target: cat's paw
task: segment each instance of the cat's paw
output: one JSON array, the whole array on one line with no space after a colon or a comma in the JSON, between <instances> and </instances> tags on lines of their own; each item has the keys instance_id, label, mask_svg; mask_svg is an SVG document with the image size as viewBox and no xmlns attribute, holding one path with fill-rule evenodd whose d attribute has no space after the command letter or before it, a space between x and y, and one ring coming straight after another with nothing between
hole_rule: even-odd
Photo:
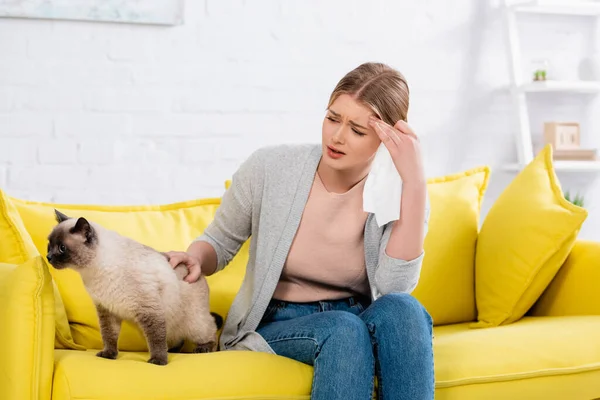
<instances>
[{"instance_id":1,"label":"cat's paw","mask_svg":"<svg viewBox=\"0 0 600 400\"><path fill-rule=\"evenodd\" d=\"M108 349L104 349L96 354L96 356L103 358L116 360L118 352L116 350Z\"/></svg>"},{"instance_id":2,"label":"cat's paw","mask_svg":"<svg viewBox=\"0 0 600 400\"><path fill-rule=\"evenodd\" d=\"M198 344L194 350L194 353L206 353L215 352L217 349L216 342L209 342L201 344Z\"/></svg>"},{"instance_id":3,"label":"cat's paw","mask_svg":"<svg viewBox=\"0 0 600 400\"><path fill-rule=\"evenodd\" d=\"M161 356L154 356L156 357L152 357L148 360L148 364L149 363L157 365L167 365L167 362L168 360L166 356L165 357Z\"/></svg>"}]
</instances>

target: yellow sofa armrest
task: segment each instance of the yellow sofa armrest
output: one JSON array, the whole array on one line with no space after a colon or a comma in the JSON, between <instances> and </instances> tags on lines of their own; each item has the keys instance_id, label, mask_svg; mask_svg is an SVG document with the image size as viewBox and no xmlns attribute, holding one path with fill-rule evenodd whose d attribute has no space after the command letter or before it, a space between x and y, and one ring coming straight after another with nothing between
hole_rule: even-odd
<instances>
[{"instance_id":1,"label":"yellow sofa armrest","mask_svg":"<svg viewBox=\"0 0 600 400\"><path fill-rule=\"evenodd\" d=\"M0 264L0 399L39 400L49 400L51 396L54 356L54 345L55 333L53 288L50 274L41 257L37 256L19 265L7 264Z\"/></svg>"},{"instance_id":2,"label":"yellow sofa armrest","mask_svg":"<svg viewBox=\"0 0 600 400\"><path fill-rule=\"evenodd\" d=\"M600 292L597 287L600 280L600 242L585 240L578 240L575 244L569 255L555 277L530 311L530 315L539 316L596 315L600 315Z\"/></svg>"}]
</instances>

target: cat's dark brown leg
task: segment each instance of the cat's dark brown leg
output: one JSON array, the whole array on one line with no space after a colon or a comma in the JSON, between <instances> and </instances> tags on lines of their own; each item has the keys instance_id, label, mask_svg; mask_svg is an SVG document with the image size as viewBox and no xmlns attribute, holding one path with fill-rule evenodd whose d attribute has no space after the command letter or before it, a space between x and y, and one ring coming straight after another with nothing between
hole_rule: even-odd
<instances>
[{"instance_id":1,"label":"cat's dark brown leg","mask_svg":"<svg viewBox=\"0 0 600 400\"><path fill-rule=\"evenodd\" d=\"M195 350L194 348L194 353L203 353L216 352L217 350L217 342L215 341L211 341L205 343L197 344Z\"/></svg>"},{"instance_id":2,"label":"cat's dark brown leg","mask_svg":"<svg viewBox=\"0 0 600 400\"><path fill-rule=\"evenodd\" d=\"M197 321L194 325L192 340L196 345L193 353L208 353L217 351L218 347L215 323L212 316L203 317L201 316L196 316Z\"/></svg>"},{"instance_id":3,"label":"cat's dark brown leg","mask_svg":"<svg viewBox=\"0 0 600 400\"><path fill-rule=\"evenodd\" d=\"M160 365L166 365L168 360L168 349L166 331L166 324L164 316L155 310L142 310L136 317L136 321L144 333L148 344L150 355L149 363Z\"/></svg>"},{"instance_id":4,"label":"cat's dark brown leg","mask_svg":"<svg viewBox=\"0 0 600 400\"><path fill-rule=\"evenodd\" d=\"M95 354L99 357L110 359L116 359L118 352L117 344L121 326L121 319L113 314L100 304L96 304L96 309L99 320L99 324L104 347L103 350Z\"/></svg>"},{"instance_id":5,"label":"cat's dark brown leg","mask_svg":"<svg viewBox=\"0 0 600 400\"><path fill-rule=\"evenodd\" d=\"M195 312L188 320L190 335L189 339L196 344L194 351L194 353L206 353L218 351L217 326L217 318L211 313Z\"/></svg>"}]
</instances>

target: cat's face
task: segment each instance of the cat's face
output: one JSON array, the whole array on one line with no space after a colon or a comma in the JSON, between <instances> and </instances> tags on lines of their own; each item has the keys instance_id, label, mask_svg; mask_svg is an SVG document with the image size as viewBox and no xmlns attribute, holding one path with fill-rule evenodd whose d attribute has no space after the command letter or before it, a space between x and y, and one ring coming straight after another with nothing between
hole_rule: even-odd
<instances>
[{"instance_id":1,"label":"cat's face","mask_svg":"<svg viewBox=\"0 0 600 400\"><path fill-rule=\"evenodd\" d=\"M55 210L58 224L53 229L48 237L47 261L55 268L60 269L68 268L79 269L86 268L95 256L98 241L98 237L95 231L88 221L84 218L70 218L63 214Z\"/></svg>"}]
</instances>

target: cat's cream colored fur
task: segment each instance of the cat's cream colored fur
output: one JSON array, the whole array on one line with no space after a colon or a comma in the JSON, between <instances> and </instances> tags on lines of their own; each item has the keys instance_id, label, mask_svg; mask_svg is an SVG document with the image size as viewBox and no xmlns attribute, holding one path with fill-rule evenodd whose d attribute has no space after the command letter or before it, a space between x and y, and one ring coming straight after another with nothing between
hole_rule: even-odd
<instances>
[{"instance_id":1,"label":"cat's cream colored fur","mask_svg":"<svg viewBox=\"0 0 600 400\"><path fill-rule=\"evenodd\" d=\"M86 289L96 304L104 343L104 350L97 355L108 358L116 358L116 340L120 327L120 320L134 321L144 331L151 354L150 362L163 365L167 363L167 348L178 344L185 339L196 344L198 352L216 351L217 346L216 323L209 309L209 288L204 275L194 283L184 282L183 278L187 273L185 266L178 266L174 271L164 254L91 221L83 220L89 224L88 232L72 231L78 219L70 218L59 223L50 235L49 254L54 252L53 259L58 258L58 246L63 243L62 251L68 254L66 262L62 264L55 260L57 268L69 267L79 272Z\"/></svg>"}]
</instances>

